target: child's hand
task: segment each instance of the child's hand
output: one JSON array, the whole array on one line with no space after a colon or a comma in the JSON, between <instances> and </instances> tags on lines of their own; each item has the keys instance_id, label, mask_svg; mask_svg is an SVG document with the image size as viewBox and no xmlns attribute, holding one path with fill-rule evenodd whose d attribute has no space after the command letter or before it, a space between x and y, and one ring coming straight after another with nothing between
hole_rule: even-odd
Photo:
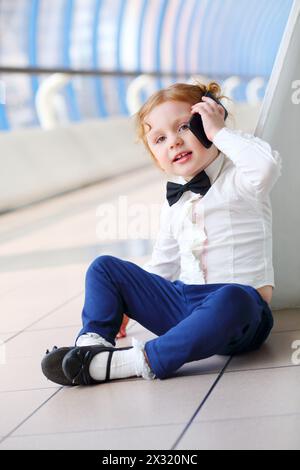
<instances>
[{"instance_id":1,"label":"child's hand","mask_svg":"<svg viewBox=\"0 0 300 470\"><path fill-rule=\"evenodd\" d=\"M193 114L197 112L201 115L202 120L205 133L208 139L212 142L214 137L218 131L225 127L224 120L225 112L222 106L218 104L212 99L206 96L203 96L202 101L193 105L191 109Z\"/></svg>"},{"instance_id":2,"label":"child's hand","mask_svg":"<svg viewBox=\"0 0 300 470\"><path fill-rule=\"evenodd\" d=\"M126 331L126 327L129 321L129 317L127 317L124 313L123 315L123 320L121 325L120 330L116 337L118 339L123 338L121 337L126 337L127 335Z\"/></svg>"}]
</instances>

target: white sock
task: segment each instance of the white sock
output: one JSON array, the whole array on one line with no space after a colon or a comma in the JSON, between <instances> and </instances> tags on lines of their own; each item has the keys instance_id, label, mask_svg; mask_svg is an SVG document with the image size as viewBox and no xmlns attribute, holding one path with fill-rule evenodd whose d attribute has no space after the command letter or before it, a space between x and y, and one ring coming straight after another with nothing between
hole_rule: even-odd
<instances>
[{"instance_id":1,"label":"white sock","mask_svg":"<svg viewBox=\"0 0 300 470\"><path fill-rule=\"evenodd\" d=\"M119 351L115 351L112 356L110 371L110 379L117 379L126 378L134 376L141 376L145 379L151 380L155 378L155 375L148 365L143 352L144 344L133 337L132 342L133 347L131 349ZM94 380L105 380L106 374L106 370L109 352L102 352L96 355L95 355L90 364L89 373Z\"/></svg>"},{"instance_id":2,"label":"white sock","mask_svg":"<svg viewBox=\"0 0 300 470\"><path fill-rule=\"evenodd\" d=\"M99 345L103 345L111 347L115 347L112 344L96 333L89 332L87 333L82 335L77 338L76 342L76 346L84 346Z\"/></svg>"}]
</instances>

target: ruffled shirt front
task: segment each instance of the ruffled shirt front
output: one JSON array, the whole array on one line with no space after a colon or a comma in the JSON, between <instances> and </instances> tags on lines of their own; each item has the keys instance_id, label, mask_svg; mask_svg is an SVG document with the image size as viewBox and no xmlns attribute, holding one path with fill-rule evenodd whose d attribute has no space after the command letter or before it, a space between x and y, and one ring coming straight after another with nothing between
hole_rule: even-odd
<instances>
[{"instance_id":1,"label":"ruffled shirt front","mask_svg":"<svg viewBox=\"0 0 300 470\"><path fill-rule=\"evenodd\" d=\"M237 283L249 285L258 288L267 285L275 286L272 259L272 214L269 193L281 173L281 159L279 153L272 150L269 144L252 135L226 128L222 128L216 135L213 142L220 151L219 155L205 170L210 179L211 187L204 197L187 190L176 203L170 207L166 199L161 209L159 234L153 248L151 260L143 265L144 269L172 281L178 279L187 284L226 283ZM174 180L181 184L187 183L183 177L178 177Z\"/></svg>"}]
</instances>

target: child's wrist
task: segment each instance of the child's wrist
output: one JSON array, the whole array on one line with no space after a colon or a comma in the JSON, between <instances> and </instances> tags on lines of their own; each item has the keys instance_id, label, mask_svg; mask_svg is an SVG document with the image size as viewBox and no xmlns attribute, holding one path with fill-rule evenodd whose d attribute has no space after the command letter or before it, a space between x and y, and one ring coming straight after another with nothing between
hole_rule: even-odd
<instances>
[{"instance_id":1,"label":"child's wrist","mask_svg":"<svg viewBox=\"0 0 300 470\"><path fill-rule=\"evenodd\" d=\"M215 128L213 130L211 134L211 141L213 141L216 136L220 130L221 130L226 127L224 124L223 126Z\"/></svg>"}]
</instances>

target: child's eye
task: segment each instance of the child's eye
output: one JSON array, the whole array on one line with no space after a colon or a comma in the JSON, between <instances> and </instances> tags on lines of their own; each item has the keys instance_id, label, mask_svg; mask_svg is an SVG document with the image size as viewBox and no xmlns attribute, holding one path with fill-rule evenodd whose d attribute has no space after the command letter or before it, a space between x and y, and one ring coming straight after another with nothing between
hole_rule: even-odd
<instances>
[{"instance_id":1,"label":"child's eye","mask_svg":"<svg viewBox=\"0 0 300 470\"><path fill-rule=\"evenodd\" d=\"M180 127L180 129L185 128L185 129L188 128L188 124L182 124Z\"/></svg>"},{"instance_id":2,"label":"child's eye","mask_svg":"<svg viewBox=\"0 0 300 470\"><path fill-rule=\"evenodd\" d=\"M188 128L188 124L186 123L184 124L182 124L179 128L179 130L183 130L182 129L184 130ZM161 142L161 139L165 139L165 136L162 136L158 138L155 142L155 144L157 144Z\"/></svg>"}]
</instances>

